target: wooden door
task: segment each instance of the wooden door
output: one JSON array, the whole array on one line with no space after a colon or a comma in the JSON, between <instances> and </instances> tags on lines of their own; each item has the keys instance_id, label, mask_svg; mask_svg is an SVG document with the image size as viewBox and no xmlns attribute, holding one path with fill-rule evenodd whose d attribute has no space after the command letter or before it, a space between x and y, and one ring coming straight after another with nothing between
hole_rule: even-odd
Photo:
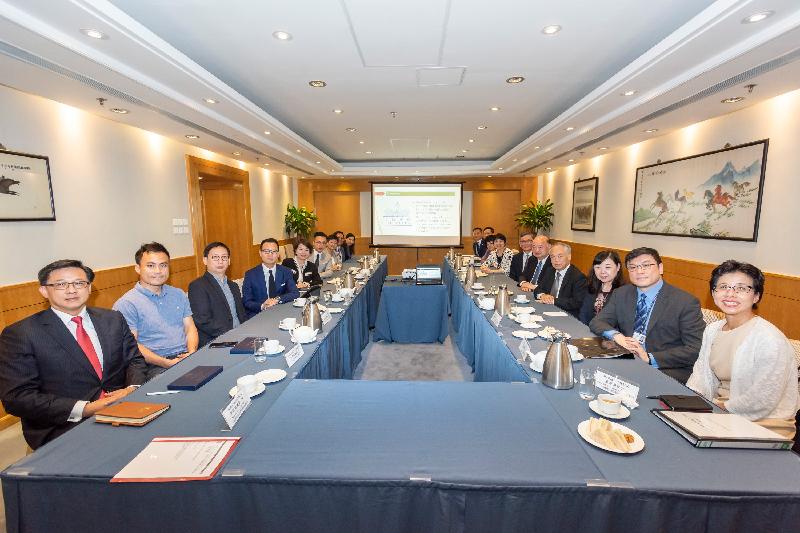
<instances>
[{"instance_id":1,"label":"wooden door","mask_svg":"<svg viewBox=\"0 0 800 533\"><path fill-rule=\"evenodd\" d=\"M515 214L520 211L521 201L521 190L477 190L473 192L473 227L478 226L483 227L490 226L494 228L496 233L502 233L508 238L507 245L512 248L518 248L518 236L519 232L514 219Z\"/></svg>"},{"instance_id":2,"label":"wooden door","mask_svg":"<svg viewBox=\"0 0 800 533\"><path fill-rule=\"evenodd\" d=\"M332 191L315 191L314 196L314 208L318 218L315 229L330 234L338 230L360 236L360 192Z\"/></svg>"},{"instance_id":3,"label":"wooden door","mask_svg":"<svg viewBox=\"0 0 800 533\"><path fill-rule=\"evenodd\" d=\"M203 216L203 246L211 242L217 241L225 243L231 250L231 262L228 274L229 279L237 279L242 277L247 269L249 260L247 236L242 230L243 224L242 218L245 212L242 187L241 183L209 182L203 181L200 186L201 198L201 205Z\"/></svg>"}]
</instances>

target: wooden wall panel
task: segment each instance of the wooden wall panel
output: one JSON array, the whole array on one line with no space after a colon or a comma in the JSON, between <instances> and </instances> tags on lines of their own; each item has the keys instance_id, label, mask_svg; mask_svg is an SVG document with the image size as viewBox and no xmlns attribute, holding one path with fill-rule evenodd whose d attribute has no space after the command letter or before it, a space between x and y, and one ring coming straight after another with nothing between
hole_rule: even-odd
<instances>
[{"instance_id":1,"label":"wooden wall panel","mask_svg":"<svg viewBox=\"0 0 800 533\"><path fill-rule=\"evenodd\" d=\"M521 203L521 192L518 188L510 190L477 190L473 192L473 204L472 225L483 227L490 226L494 228L496 233L503 233L507 238L510 245L514 246L518 239L519 230L516 226L514 216L519 210Z\"/></svg>"},{"instance_id":2,"label":"wooden wall panel","mask_svg":"<svg viewBox=\"0 0 800 533\"><path fill-rule=\"evenodd\" d=\"M330 234L339 229L345 233L351 232L358 236L360 232L360 193L349 191L315 191L313 196L314 200L314 209L319 218L315 228Z\"/></svg>"},{"instance_id":3,"label":"wooden wall panel","mask_svg":"<svg viewBox=\"0 0 800 533\"><path fill-rule=\"evenodd\" d=\"M765 273L765 292L757 310L758 314L771 322L781 329L788 338L800 339L800 278L777 274ZM700 300L702 307L717 310L710 293L709 283L714 264L663 256L662 260L664 265L664 277L666 281L687 291L695 296ZM589 271L594 255L600 251L610 249L617 251L623 261L628 250L564 241L569 243L573 250L572 256L574 264L585 273Z\"/></svg>"}]
</instances>

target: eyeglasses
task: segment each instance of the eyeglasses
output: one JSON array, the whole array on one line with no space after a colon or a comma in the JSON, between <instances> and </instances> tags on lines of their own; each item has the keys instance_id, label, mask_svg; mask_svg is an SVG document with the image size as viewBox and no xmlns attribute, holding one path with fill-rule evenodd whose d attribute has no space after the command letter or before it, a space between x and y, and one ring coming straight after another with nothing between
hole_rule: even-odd
<instances>
[{"instance_id":1,"label":"eyeglasses","mask_svg":"<svg viewBox=\"0 0 800 533\"><path fill-rule=\"evenodd\" d=\"M628 271L633 272L643 272L648 270L656 265L656 263L644 263L646 264L631 265L627 265Z\"/></svg>"},{"instance_id":2,"label":"eyeglasses","mask_svg":"<svg viewBox=\"0 0 800 533\"><path fill-rule=\"evenodd\" d=\"M221 255L213 255L209 257L212 261L227 261L230 259L229 256L225 255L219 256Z\"/></svg>"},{"instance_id":3,"label":"eyeglasses","mask_svg":"<svg viewBox=\"0 0 800 533\"><path fill-rule=\"evenodd\" d=\"M275 255L279 253L279 250L263 250L262 248L261 253Z\"/></svg>"},{"instance_id":4,"label":"eyeglasses","mask_svg":"<svg viewBox=\"0 0 800 533\"><path fill-rule=\"evenodd\" d=\"M713 288L714 292L724 293L731 290L735 293L740 295L749 293L753 290L753 286L741 285L735 285L719 284Z\"/></svg>"},{"instance_id":5,"label":"eyeglasses","mask_svg":"<svg viewBox=\"0 0 800 533\"><path fill-rule=\"evenodd\" d=\"M531 243L534 241L531 239L522 239L519 241L522 245L522 243Z\"/></svg>"},{"instance_id":6,"label":"eyeglasses","mask_svg":"<svg viewBox=\"0 0 800 533\"><path fill-rule=\"evenodd\" d=\"M56 290L60 291L64 291L70 286L74 287L74 289L79 290L86 288L90 283L90 282L83 280L78 280L76 281L68 282L60 281L55 283L49 284L45 284L45 286L51 287Z\"/></svg>"}]
</instances>

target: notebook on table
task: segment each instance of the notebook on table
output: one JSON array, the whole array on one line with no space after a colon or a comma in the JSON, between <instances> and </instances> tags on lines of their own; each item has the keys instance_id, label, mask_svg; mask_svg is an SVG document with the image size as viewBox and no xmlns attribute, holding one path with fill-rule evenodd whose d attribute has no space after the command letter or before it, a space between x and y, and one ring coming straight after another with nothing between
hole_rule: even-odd
<instances>
[{"instance_id":1,"label":"notebook on table","mask_svg":"<svg viewBox=\"0 0 800 533\"><path fill-rule=\"evenodd\" d=\"M655 409L650 411L697 448L733 448L756 449L790 450L794 442L775 432L765 428L741 416L731 413L711 413L659 410Z\"/></svg>"},{"instance_id":2,"label":"notebook on table","mask_svg":"<svg viewBox=\"0 0 800 533\"><path fill-rule=\"evenodd\" d=\"M569 343L577 347L579 352L586 358L633 358L633 354L627 349L619 345L612 340L608 340L601 337L588 337L584 338L572 338Z\"/></svg>"},{"instance_id":3,"label":"notebook on table","mask_svg":"<svg viewBox=\"0 0 800 533\"><path fill-rule=\"evenodd\" d=\"M198 366L184 374L167 386L167 390L185 390L192 391L197 390L217 375L222 372L223 366Z\"/></svg>"},{"instance_id":4,"label":"notebook on table","mask_svg":"<svg viewBox=\"0 0 800 533\"><path fill-rule=\"evenodd\" d=\"M122 402L108 406L102 409L95 414L95 422L111 424L115 426L125 425L126 426L143 426L159 416L164 412L170 408L170 404L162 403L130 402Z\"/></svg>"}]
</instances>

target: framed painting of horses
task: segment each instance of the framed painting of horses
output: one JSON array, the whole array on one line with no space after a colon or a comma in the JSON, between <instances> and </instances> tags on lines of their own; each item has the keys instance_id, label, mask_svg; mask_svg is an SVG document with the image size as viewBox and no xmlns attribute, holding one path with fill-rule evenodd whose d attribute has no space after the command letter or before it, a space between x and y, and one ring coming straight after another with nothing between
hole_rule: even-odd
<instances>
[{"instance_id":1,"label":"framed painting of horses","mask_svg":"<svg viewBox=\"0 0 800 533\"><path fill-rule=\"evenodd\" d=\"M55 214L49 160L46 156L26 154L4 150L0 150L0 221L56 221Z\"/></svg>"},{"instance_id":2,"label":"framed painting of horses","mask_svg":"<svg viewBox=\"0 0 800 533\"><path fill-rule=\"evenodd\" d=\"M768 138L720 150L637 168L632 224L632 232L637 233L745 241L757 241L768 148Z\"/></svg>"},{"instance_id":3,"label":"framed painting of horses","mask_svg":"<svg viewBox=\"0 0 800 533\"><path fill-rule=\"evenodd\" d=\"M573 198L571 230L595 232L596 213L597 205L598 183L599 179L595 177L573 182Z\"/></svg>"}]
</instances>

